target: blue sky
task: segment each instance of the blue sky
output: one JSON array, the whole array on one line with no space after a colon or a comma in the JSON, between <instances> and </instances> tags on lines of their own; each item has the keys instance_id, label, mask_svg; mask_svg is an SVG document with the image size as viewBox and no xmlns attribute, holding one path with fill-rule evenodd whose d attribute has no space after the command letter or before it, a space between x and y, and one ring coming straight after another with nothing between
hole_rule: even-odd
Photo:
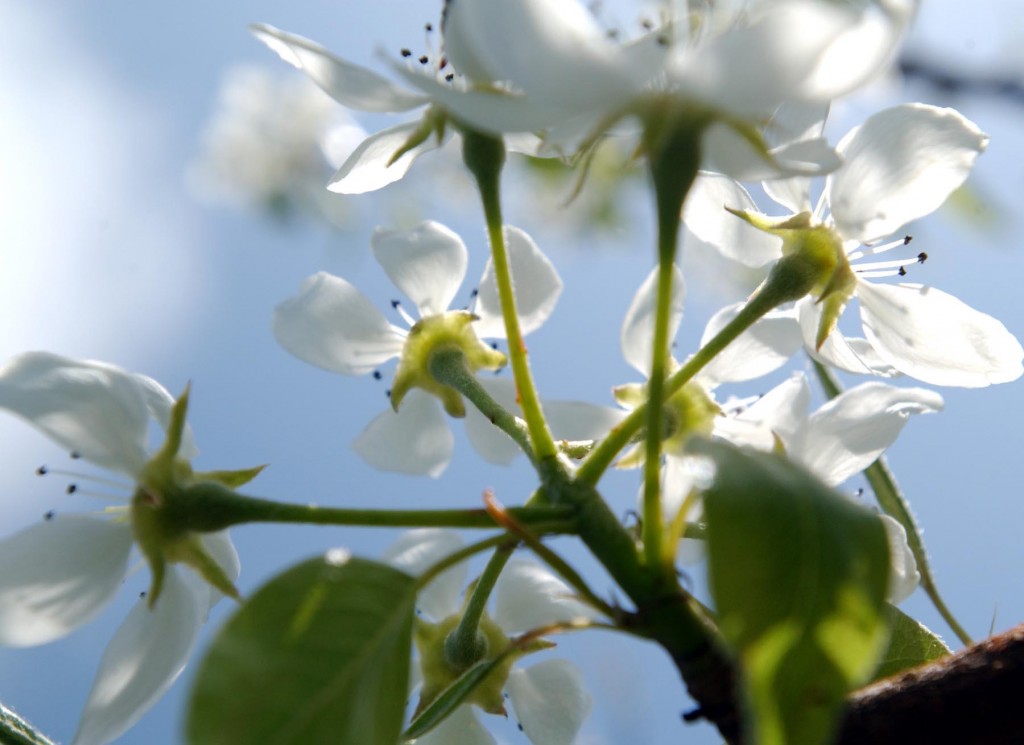
<instances>
[{"instance_id":1,"label":"blue sky","mask_svg":"<svg viewBox=\"0 0 1024 745\"><path fill-rule=\"evenodd\" d=\"M277 347L270 331L271 309L315 270L342 274L383 306L396 294L368 253L371 219L340 235L310 224L283 226L251 212L200 203L186 187L185 174L225 69L243 61L289 72L244 30L250 21L264 21L313 38L352 60L374 65L376 49L423 48L422 25L437 12L433 3L396 0L325 2L172 3L0 0L6 22L0 28L0 92L6 112L0 120L0 331L0 359L31 348L106 360L155 377L175 392L193 382L192 424L202 453L197 468L232 468L270 462L252 491L276 498L358 506L477 506L482 489L493 486L506 505L523 500L532 484L523 461L499 472L484 466L458 431L455 460L440 480L428 481L371 472L347 446L386 404L385 385L368 378L348 380L303 365ZM1018 475L1024 388L1013 384L975 391L945 390L946 411L911 422L889 457L924 529L940 585L961 620L977 637L1024 619L1016 568L1024 564ZM897 101L920 100L956 106L993 137L972 178L973 192L990 210L982 223L947 211L911 229L930 259L916 276L1001 319L1019 338L1024 336L1019 287L1024 271L1019 210L1024 177L1022 111L1006 103L974 99L943 100L927 89L884 84L837 110L831 133L837 137L870 111ZM516 199L506 219L529 230L562 272L567 287L552 321L529 340L531 355L544 396L610 403L609 386L635 378L617 349L621 318L650 265L650 231L645 210L621 250L564 244L565 235ZM560 640L560 649L582 664L596 701L581 742L680 742L683 689L667 660L653 647L604 633ZM60 740L70 739L103 647L147 580L144 568L103 616L71 637L44 648L0 651L0 697ZM1006 3L977 7L935 2L926 5L911 44L953 64L1021 68L1019 9ZM46 510L97 510L102 504L65 497L61 484L32 476L39 463L62 464L66 457L17 420L0 418L0 536L38 520ZM290 563L337 544L373 557L396 533L330 529L255 527L234 532L243 563L241 590L249 592ZM429 190L429 159L416 165L417 190L402 191L396 207L444 221L463 235L471 251L470 278L479 276L486 258L481 222L463 181L443 196ZM189 671L122 743L177 743ZM695 288L678 343L691 349L713 309L705 300L712 294ZM607 493L618 512L633 507L636 475L616 474ZM919 591L902 608L950 637ZM575 547L556 543L604 589L608 584ZM686 734L694 743L718 741L709 729L692 728ZM526 742L513 724L496 729L507 743ZM356 209L375 214L374 197L360 197ZM215 628L229 609L223 604L210 623ZM619 19L636 15L621 2Z\"/></svg>"}]
</instances>

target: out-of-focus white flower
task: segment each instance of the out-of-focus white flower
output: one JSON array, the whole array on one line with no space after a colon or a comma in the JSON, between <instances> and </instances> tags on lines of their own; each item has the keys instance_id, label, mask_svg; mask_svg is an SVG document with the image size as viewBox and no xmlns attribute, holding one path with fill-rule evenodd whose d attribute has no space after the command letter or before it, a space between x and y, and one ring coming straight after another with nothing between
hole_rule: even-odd
<instances>
[{"instance_id":1,"label":"out-of-focus white flower","mask_svg":"<svg viewBox=\"0 0 1024 745\"><path fill-rule=\"evenodd\" d=\"M306 80L289 75L280 75L256 66L238 66L226 72L218 96L217 108L202 134L201 153L189 170L189 180L201 196L285 212L295 208L315 210L342 225L350 214L341 198L325 193L323 186L329 174L343 163L367 135L352 118Z\"/></svg>"},{"instance_id":2,"label":"out-of-focus white flower","mask_svg":"<svg viewBox=\"0 0 1024 745\"><path fill-rule=\"evenodd\" d=\"M372 421L354 444L356 452L375 468L409 474L439 476L452 456L453 439L439 401L450 416L465 416L465 405L460 393L435 381L428 368L435 348L460 348L471 370L501 368L506 357L478 339L505 337L497 288L490 261L480 282L474 311L447 310L463 280L469 257L463 241L451 230L436 222L425 222L408 231L377 230L372 239L373 254L398 288L412 301L420 318L415 319L394 302L394 307L408 324L409 330L393 325L366 297L344 279L322 272L307 279L298 295L281 303L275 312L273 329L280 344L300 359L327 370L348 375L368 374L392 358L400 359L390 394L394 410L385 412ZM508 226L505 232L521 327L524 335L538 328L552 313L563 285L553 265L524 231ZM474 438L474 443L486 453L493 447ZM489 436L508 440L502 432Z\"/></svg>"},{"instance_id":3,"label":"out-of-focus white flower","mask_svg":"<svg viewBox=\"0 0 1024 745\"><path fill-rule=\"evenodd\" d=\"M0 407L19 415L75 456L132 479L126 487L159 499L158 481L168 456L181 466L196 452L188 429L171 432L174 398L156 381L104 363L74 360L47 353L31 352L12 359L0 371ZM96 617L123 584L135 536L129 504L108 508L104 516L49 514L47 520L0 542L0 643L15 646L31 646L56 640ZM209 611L222 594L190 567L173 563L154 587L160 594L138 602L107 647L73 742L81 745L110 742L134 724L170 686L183 669ZM239 574L238 558L226 532L196 535L195 544L182 549L215 563L214 572L230 585ZM149 425L154 422L181 441L176 451L150 453L146 447Z\"/></svg>"},{"instance_id":4,"label":"out-of-focus white flower","mask_svg":"<svg viewBox=\"0 0 1024 745\"><path fill-rule=\"evenodd\" d=\"M581 672L567 660L547 660L527 667L513 667L504 681L495 681L494 685L503 686L523 731L534 745L571 745L591 706L591 699L584 687ZM595 610L575 599L570 588L542 567L530 561L513 559L505 568L494 590L495 607L493 617L485 616L485 622L494 626L497 633L510 636L554 623L596 618ZM384 561L414 576L464 545L458 534L450 530L422 529L408 532L384 553ZM460 563L440 575L419 594L417 605L426 628L446 628L457 623L467 571L466 563ZM495 741L477 719L473 706L465 703L436 728L416 741L419 745L495 745ZM500 696L500 687L493 692Z\"/></svg>"},{"instance_id":5,"label":"out-of-focus white flower","mask_svg":"<svg viewBox=\"0 0 1024 745\"><path fill-rule=\"evenodd\" d=\"M670 12L661 27L629 44L613 40L578 0L526 0L514 3L495 3L484 0L461 0L446 3L443 25L446 57L469 83L467 89L488 95L466 96L462 87L446 86L412 69L405 78L443 104L454 116L484 130L498 132L520 131L525 125L506 108L529 113L530 129L588 129L630 113L660 121L667 112L722 123L709 129L704 143L708 156L737 177L750 178L751 169L766 170L765 160L746 139L785 102L828 101L861 86L885 67L917 5L913 0L893 0L882 3L827 3L810 0L747 4L741 13L717 3L695 16L689 3L675 18ZM821 139L800 139L772 154L772 160L795 171L835 167L836 163Z\"/></svg>"}]
</instances>

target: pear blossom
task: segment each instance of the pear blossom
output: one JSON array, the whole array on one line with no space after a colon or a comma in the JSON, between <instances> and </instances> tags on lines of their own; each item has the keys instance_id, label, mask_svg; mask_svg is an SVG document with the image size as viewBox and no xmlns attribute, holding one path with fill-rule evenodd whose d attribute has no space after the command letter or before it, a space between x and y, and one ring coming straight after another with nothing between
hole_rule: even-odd
<instances>
[{"instance_id":1,"label":"pear blossom","mask_svg":"<svg viewBox=\"0 0 1024 745\"><path fill-rule=\"evenodd\" d=\"M889 0L880 3L840 4L806 0L749 4L742 14L714 3L694 22L692 5L636 41L624 44L610 37L579 0L527 0L515 3L494 3L487 0L447 1L443 21L446 57L480 95L469 96L412 69L405 73L406 80L428 92L456 117L488 132L521 131L523 123L505 109L528 110L532 118L530 129L591 129L629 113L658 117L670 111L720 122L707 129L704 146L711 160L730 164L730 174L764 172L772 162L798 171L828 169L838 165L821 139L799 140L765 158L749 140L783 103L797 101L828 101L853 90L873 78L887 64L916 7L914 0Z\"/></svg>"},{"instance_id":2,"label":"pear blossom","mask_svg":"<svg viewBox=\"0 0 1024 745\"><path fill-rule=\"evenodd\" d=\"M274 74L261 67L246 65L231 68L225 75L218 93L217 109L202 133L201 153L188 170L190 182L201 196L216 200L259 206L284 215L295 208L312 210L343 226L352 216L343 199L323 192L323 181L330 169L339 167L366 136L365 132L346 112L338 110L331 100L307 80Z\"/></svg>"},{"instance_id":3,"label":"pear blossom","mask_svg":"<svg viewBox=\"0 0 1024 745\"><path fill-rule=\"evenodd\" d=\"M471 369L498 369L505 364L505 356L478 339L505 337L497 287L489 261L480 282L474 312L448 309L465 275L469 257L464 242L448 228L436 222L424 222L407 231L376 230L371 240L374 256L394 283L414 303L419 319L410 316L397 301L392 304L409 326L408 330L392 324L365 296L344 279L322 272L305 280L298 295L281 303L275 310L273 329L278 342L297 358L327 370L347 375L380 374L377 368L393 358L399 360L390 394L393 408L374 419L354 443L354 449L369 464L382 470L438 477L451 459L454 441L444 416L465 417L465 405L459 392L434 380L427 369L433 349L459 347ZM563 286L553 265L524 231L508 226L505 231L521 326L524 335L538 328L550 316ZM494 447L476 437L473 442L486 453ZM490 437L507 438L492 427Z\"/></svg>"},{"instance_id":4,"label":"pear blossom","mask_svg":"<svg viewBox=\"0 0 1024 745\"><path fill-rule=\"evenodd\" d=\"M571 745L591 707L591 698L585 689L580 671L569 661L554 659L524 667L513 667L491 697L473 704L495 708L489 713L504 713L502 704L490 700L495 697L500 701L501 687L506 691L516 717L529 740L537 745ZM596 612L576 599L568 586L536 563L513 558L506 566L494 589L494 617L486 616L484 623L495 624L502 634L508 637L553 623L596 618ZM410 574L416 574L461 548L463 543L457 532L441 529L420 529L406 532L382 557L387 563ZM442 628L457 621L460 609L460 596L465 585L467 567L463 561L442 573L419 593L417 604L422 626ZM467 703L460 706L437 727L415 741L419 745L440 745L457 742L461 745L495 745L495 740L476 717L474 705ZM425 670L415 675L425 687L428 683Z\"/></svg>"},{"instance_id":5,"label":"pear blossom","mask_svg":"<svg viewBox=\"0 0 1024 745\"><path fill-rule=\"evenodd\" d=\"M717 201L758 229L753 230L716 212L687 211L688 228L698 237L732 255L747 250L760 261L778 257L786 250L784 240L815 240L829 248L831 266L816 292L795 304L803 339L809 350L821 360L847 371L886 375L898 372L935 385L981 387L1017 379L1024 371L1024 350L1001 322L932 287L914 283L877 284L869 280L907 274L907 267L927 259L927 253L904 249L910 238L883 241L908 223L932 212L966 179L989 138L955 110L908 103L878 112L844 137L837 147L844 164L826 179L822 197L811 214L809 182L799 179L792 184L767 188L768 193L796 214L786 217L768 217L757 211L752 198L742 187L720 176L706 175L695 189L707 192L700 199L705 205ZM865 339L847 339L835 325L846 303L855 296L858 300ZM876 256L894 249L907 252L896 260L876 261Z\"/></svg>"},{"instance_id":6,"label":"pear blossom","mask_svg":"<svg viewBox=\"0 0 1024 745\"><path fill-rule=\"evenodd\" d=\"M99 514L80 515L47 513L47 520L0 541L0 643L12 646L34 646L61 638L96 617L113 597L125 579L135 538L129 504L122 504ZM75 360L44 352L28 352L12 359L0 369L0 407L19 415L73 455L134 481L141 490L154 461L146 446L150 423L171 428L174 399L159 383L143 375L131 373L105 363ZM110 742L132 726L166 691L182 671L208 613L222 593L190 566L172 564L147 598L139 600L106 649L73 742L78 745ZM196 550L214 563L224 582L231 586L239 571L238 557L226 532L201 534ZM175 457L180 461L196 453L189 430L177 431L181 441Z\"/></svg>"}]
</instances>

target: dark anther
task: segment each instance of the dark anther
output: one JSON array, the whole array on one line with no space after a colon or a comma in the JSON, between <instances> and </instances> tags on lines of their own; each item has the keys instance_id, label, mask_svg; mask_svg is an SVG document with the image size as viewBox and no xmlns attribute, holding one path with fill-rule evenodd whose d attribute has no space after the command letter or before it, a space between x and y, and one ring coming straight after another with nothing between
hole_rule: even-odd
<instances>
[{"instance_id":1,"label":"dark anther","mask_svg":"<svg viewBox=\"0 0 1024 745\"><path fill-rule=\"evenodd\" d=\"M519 730L520 731L524 731L523 725L520 723L518 723L517 726Z\"/></svg>"},{"instance_id":2,"label":"dark anther","mask_svg":"<svg viewBox=\"0 0 1024 745\"><path fill-rule=\"evenodd\" d=\"M864 488L858 488L855 492L855 497L859 497L863 496L864 492Z\"/></svg>"},{"instance_id":3,"label":"dark anther","mask_svg":"<svg viewBox=\"0 0 1024 745\"><path fill-rule=\"evenodd\" d=\"M76 492L78 488L76 484L69 484L66 488L66 493L70 495Z\"/></svg>"},{"instance_id":4,"label":"dark anther","mask_svg":"<svg viewBox=\"0 0 1024 745\"><path fill-rule=\"evenodd\" d=\"M36 475L41 476L45 475L49 472L45 465L40 465L36 470Z\"/></svg>"},{"instance_id":5,"label":"dark anther","mask_svg":"<svg viewBox=\"0 0 1024 745\"><path fill-rule=\"evenodd\" d=\"M450 73L444 76L446 77L444 78L446 82L452 82L454 78L454 73Z\"/></svg>"},{"instance_id":6,"label":"dark anther","mask_svg":"<svg viewBox=\"0 0 1024 745\"><path fill-rule=\"evenodd\" d=\"M381 380L382 378L382 374L379 370L375 370L372 374L374 379L377 380Z\"/></svg>"},{"instance_id":7,"label":"dark anther","mask_svg":"<svg viewBox=\"0 0 1024 745\"><path fill-rule=\"evenodd\" d=\"M146 591L143 591L139 593L139 598L141 599L146 597L147 593Z\"/></svg>"},{"instance_id":8,"label":"dark anther","mask_svg":"<svg viewBox=\"0 0 1024 745\"><path fill-rule=\"evenodd\" d=\"M640 24L642 28L646 31L650 31L653 29L654 25L652 21L648 19L643 19Z\"/></svg>"},{"instance_id":9,"label":"dark anther","mask_svg":"<svg viewBox=\"0 0 1024 745\"><path fill-rule=\"evenodd\" d=\"M922 252L917 255L917 259L919 263L923 263L928 259L928 255L926 252Z\"/></svg>"},{"instance_id":10,"label":"dark anther","mask_svg":"<svg viewBox=\"0 0 1024 745\"><path fill-rule=\"evenodd\" d=\"M71 451L69 455L71 459L77 459L81 458L81 454L76 451Z\"/></svg>"},{"instance_id":11,"label":"dark anther","mask_svg":"<svg viewBox=\"0 0 1024 745\"><path fill-rule=\"evenodd\" d=\"M429 32L433 31L433 24L429 22L425 24L425 29L428 33Z\"/></svg>"},{"instance_id":12,"label":"dark anther","mask_svg":"<svg viewBox=\"0 0 1024 745\"><path fill-rule=\"evenodd\" d=\"M44 515L44 519L48 521L53 520L56 514L54 510L48 510Z\"/></svg>"},{"instance_id":13,"label":"dark anther","mask_svg":"<svg viewBox=\"0 0 1024 745\"><path fill-rule=\"evenodd\" d=\"M683 721L688 722L693 722L698 721L704 717L704 713L702 707L698 707L694 709L683 713L682 716Z\"/></svg>"},{"instance_id":14,"label":"dark anther","mask_svg":"<svg viewBox=\"0 0 1024 745\"><path fill-rule=\"evenodd\" d=\"M907 272L905 267L901 266L898 271L899 276L904 276L908 273Z\"/></svg>"},{"instance_id":15,"label":"dark anther","mask_svg":"<svg viewBox=\"0 0 1024 745\"><path fill-rule=\"evenodd\" d=\"M408 58L412 56L412 52L410 49L406 48L402 48L400 51L401 56L404 58Z\"/></svg>"},{"instance_id":16,"label":"dark anther","mask_svg":"<svg viewBox=\"0 0 1024 745\"><path fill-rule=\"evenodd\" d=\"M656 39L656 43L661 46L666 47L670 45L670 38L666 35L659 35Z\"/></svg>"},{"instance_id":17,"label":"dark anther","mask_svg":"<svg viewBox=\"0 0 1024 745\"><path fill-rule=\"evenodd\" d=\"M391 389L387 389L385 392L386 397L390 399L391 395Z\"/></svg>"},{"instance_id":18,"label":"dark anther","mask_svg":"<svg viewBox=\"0 0 1024 745\"><path fill-rule=\"evenodd\" d=\"M471 298L475 298L478 296L479 292L478 288L475 288L470 292Z\"/></svg>"},{"instance_id":19,"label":"dark anther","mask_svg":"<svg viewBox=\"0 0 1024 745\"><path fill-rule=\"evenodd\" d=\"M492 349L497 350L498 350L499 346L497 342L491 342L490 345Z\"/></svg>"},{"instance_id":20,"label":"dark anther","mask_svg":"<svg viewBox=\"0 0 1024 745\"><path fill-rule=\"evenodd\" d=\"M905 245L909 244L912 240L913 239L911 235L906 235L903 240L904 245Z\"/></svg>"},{"instance_id":21,"label":"dark anther","mask_svg":"<svg viewBox=\"0 0 1024 745\"><path fill-rule=\"evenodd\" d=\"M393 309L397 309L401 304L402 303L398 300L391 300L391 305Z\"/></svg>"},{"instance_id":22,"label":"dark anther","mask_svg":"<svg viewBox=\"0 0 1024 745\"><path fill-rule=\"evenodd\" d=\"M424 55L418 58L418 60L421 64L426 65L429 61L429 60L428 56Z\"/></svg>"}]
</instances>

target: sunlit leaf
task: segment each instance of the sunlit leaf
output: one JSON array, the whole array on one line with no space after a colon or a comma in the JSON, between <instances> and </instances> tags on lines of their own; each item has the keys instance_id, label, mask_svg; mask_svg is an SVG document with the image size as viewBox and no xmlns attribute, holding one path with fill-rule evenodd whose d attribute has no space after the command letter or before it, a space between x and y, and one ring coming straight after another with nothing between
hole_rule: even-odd
<instances>
[{"instance_id":1,"label":"sunlit leaf","mask_svg":"<svg viewBox=\"0 0 1024 745\"><path fill-rule=\"evenodd\" d=\"M707 526L710 581L722 632L739 658L750 715L747 719L749 741L766 745L819 745L830 740L845 694L868 680L884 647L887 634L885 603L889 556L885 531L878 517L847 499L780 455L745 451L721 442L699 441L692 450L711 459L714 475L703 496Z\"/></svg>"},{"instance_id":2,"label":"sunlit leaf","mask_svg":"<svg viewBox=\"0 0 1024 745\"><path fill-rule=\"evenodd\" d=\"M411 577L388 566L350 556L346 551L337 549L291 568L259 589L226 624L203 661L193 693L187 728L189 743L226 745L334 743L340 745L393 745L399 741L407 696L416 585Z\"/></svg>"},{"instance_id":3,"label":"sunlit leaf","mask_svg":"<svg viewBox=\"0 0 1024 745\"><path fill-rule=\"evenodd\" d=\"M873 680L881 679L936 660L951 654L951 650L940 637L923 625L894 606L888 606L886 611L890 621L891 631L888 647L882 656L880 665L874 674Z\"/></svg>"}]
</instances>

